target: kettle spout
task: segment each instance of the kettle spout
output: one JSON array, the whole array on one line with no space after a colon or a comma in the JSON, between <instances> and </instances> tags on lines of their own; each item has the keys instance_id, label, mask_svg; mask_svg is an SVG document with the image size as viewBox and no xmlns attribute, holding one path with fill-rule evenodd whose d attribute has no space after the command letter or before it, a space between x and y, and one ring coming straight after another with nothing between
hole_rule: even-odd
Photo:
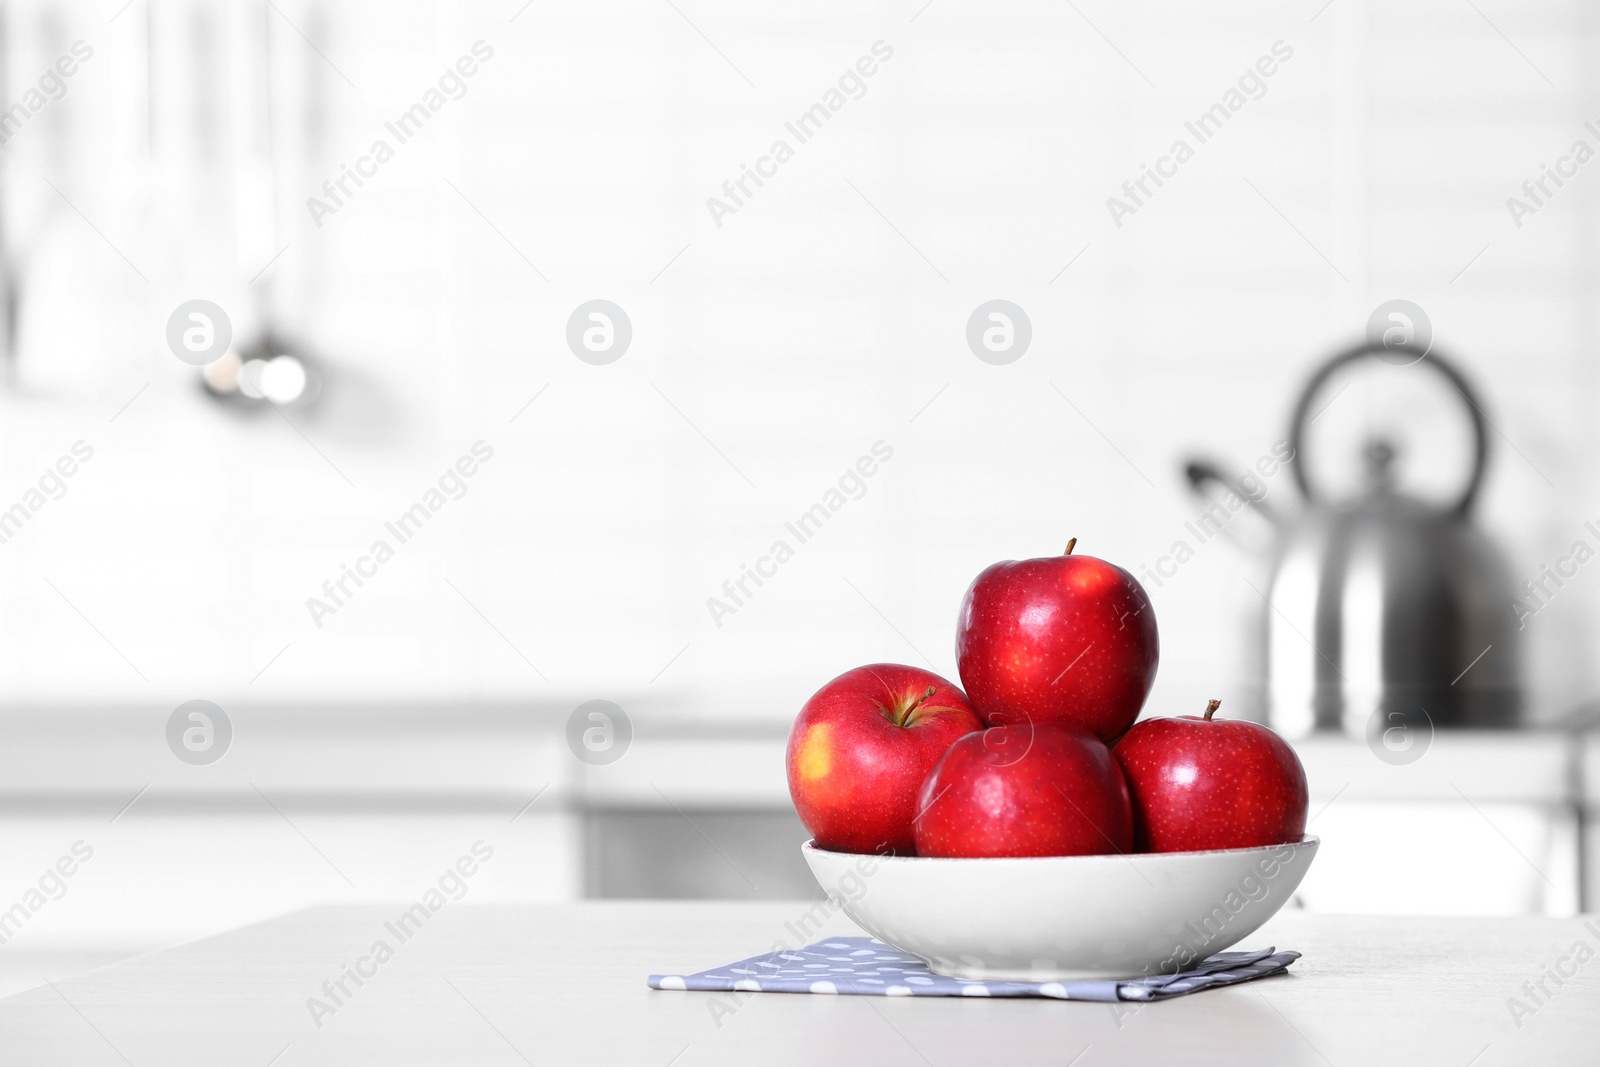
<instances>
[{"instance_id":1,"label":"kettle spout","mask_svg":"<svg viewBox=\"0 0 1600 1067\"><path fill-rule=\"evenodd\" d=\"M1191 490L1197 496L1204 498L1206 483L1214 483L1237 495L1246 502L1261 516L1275 527L1282 528L1283 521L1274 509L1266 502L1264 493L1260 491L1251 492L1237 479L1227 474L1217 465L1205 460L1194 459L1185 463L1184 474Z\"/></svg>"}]
</instances>

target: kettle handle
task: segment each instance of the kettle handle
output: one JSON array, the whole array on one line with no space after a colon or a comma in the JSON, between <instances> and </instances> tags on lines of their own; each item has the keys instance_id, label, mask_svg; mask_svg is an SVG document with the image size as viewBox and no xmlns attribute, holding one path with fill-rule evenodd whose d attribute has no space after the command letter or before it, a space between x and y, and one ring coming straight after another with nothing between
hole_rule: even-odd
<instances>
[{"instance_id":1,"label":"kettle handle","mask_svg":"<svg viewBox=\"0 0 1600 1067\"><path fill-rule=\"evenodd\" d=\"M1319 498L1309 482L1306 465L1301 459L1308 414L1317 393L1334 373L1348 364L1392 351L1380 343L1364 342L1335 356L1320 368L1307 383L1294 410L1288 439L1296 459L1292 466L1294 479L1303 496L1311 503ZM1452 509L1457 514L1465 516L1474 503L1486 474L1489 446L1488 421L1473 391L1459 370L1434 348L1423 359L1446 378L1469 408L1475 439L1475 450L1472 472L1459 499Z\"/></svg>"}]
</instances>

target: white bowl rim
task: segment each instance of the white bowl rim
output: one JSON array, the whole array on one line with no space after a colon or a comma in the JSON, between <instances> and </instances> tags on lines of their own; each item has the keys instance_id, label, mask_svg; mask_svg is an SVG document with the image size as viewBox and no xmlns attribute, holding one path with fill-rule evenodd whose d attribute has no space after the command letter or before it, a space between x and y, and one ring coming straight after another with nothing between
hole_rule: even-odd
<instances>
[{"instance_id":1,"label":"white bowl rim","mask_svg":"<svg viewBox=\"0 0 1600 1067\"><path fill-rule=\"evenodd\" d=\"M1086 863L1096 861L1133 860L1158 863L1189 857L1210 855L1264 853L1277 849L1314 847L1320 845L1320 838L1306 833L1299 841L1228 849L1156 852L1100 853L1096 854L1023 857L931 857L888 854L846 852L824 849L817 845L814 838L802 844L802 852L810 851L828 856L870 858L877 861L901 864L948 865L973 864L1006 864L1015 865L1045 862L1059 863L1068 862Z\"/></svg>"}]
</instances>

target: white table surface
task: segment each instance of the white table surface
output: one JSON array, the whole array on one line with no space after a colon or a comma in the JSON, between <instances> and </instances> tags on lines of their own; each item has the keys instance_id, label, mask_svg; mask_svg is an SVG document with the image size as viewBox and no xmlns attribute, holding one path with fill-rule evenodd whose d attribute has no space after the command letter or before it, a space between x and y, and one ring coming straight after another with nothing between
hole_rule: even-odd
<instances>
[{"instance_id":1,"label":"white table surface","mask_svg":"<svg viewBox=\"0 0 1600 1067\"><path fill-rule=\"evenodd\" d=\"M1240 948L1271 943L1305 953L1289 975L1144 1006L1049 1001L754 994L728 1002L733 1014L713 1015L714 994L649 991L646 973L702 970L765 950L811 906L799 903L592 903L564 906L476 906L465 902L447 904L318 1029L305 1002L380 939L397 944L385 926L404 906L316 908L45 985L0 1000L0 1063L292 1067L310 1064L614 1064L684 1067L709 1064L989 1064L1094 1067L1108 1064L1449 1065L1600 1063L1600 958L1586 963L1517 1027L1506 1002L1581 940L1600 951L1600 921L1539 919L1395 918L1282 914ZM856 933L846 919L834 918L828 933Z\"/></svg>"}]
</instances>

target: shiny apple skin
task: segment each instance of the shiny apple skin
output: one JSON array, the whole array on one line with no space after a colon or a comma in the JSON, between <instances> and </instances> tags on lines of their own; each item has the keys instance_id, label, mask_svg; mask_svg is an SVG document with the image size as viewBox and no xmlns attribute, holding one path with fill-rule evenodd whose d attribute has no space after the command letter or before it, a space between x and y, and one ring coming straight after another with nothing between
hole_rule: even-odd
<instances>
[{"instance_id":1,"label":"shiny apple skin","mask_svg":"<svg viewBox=\"0 0 1600 1067\"><path fill-rule=\"evenodd\" d=\"M935 673L904 665L876 664L853 669L826 684L804 704L791 730L786 756L788 782L797 813L819 847L834 851L914 855L913 830L918 790L929 772L955 740L983 726L961 690ZM914 703L915 707L902 724L895 719Z\"/></svg>"},{"instance_id":2,"label":"shiny apple skin","mask_svg":"<svg viewBox=\"0 0 1600 1067\"><path fill-rule=\"evenodd\" d=\"M958 669L970 701L988 725L1061 723L1086 729L1108 743L1114 741L1136 720L1153 684L1160 656L1156 616L1142 585L1125 569L1089 555L1068 555L997 563L980 573L966 593L959 615L956 650Z\"/></svg>"},{"instance_id":3,"label":"shiny apple skin","mask_svg":"<svg viewBox=\"0 0 1600 1067\"><path fill-rule=\"evenodd\" d=\"M1118 766L1105 745L1087 731L1058 725L1024 726L995 727L963 737L952 745L922 785L915 838L919 856L968 858L1087 855L1131 852L1133 833L1129 791Z\"/></svg>"},{"instance_id":4,"label":"shiny apple skin","mask_svg":"<svg viewBox=\"0 0 1600 1067\"><path fill-rule=\"evenodd\" d=\"M1308 785L1303 766L1291 746L1269 728L1252 722L1184 716L1146 719L1134 725L1112 750L1126 777L1132 797L1135 822L1135 846L1139 851L1164 852L1247 848L1297 842L1304 836L1308 807Z\"/></svg>"}]
</instances>

